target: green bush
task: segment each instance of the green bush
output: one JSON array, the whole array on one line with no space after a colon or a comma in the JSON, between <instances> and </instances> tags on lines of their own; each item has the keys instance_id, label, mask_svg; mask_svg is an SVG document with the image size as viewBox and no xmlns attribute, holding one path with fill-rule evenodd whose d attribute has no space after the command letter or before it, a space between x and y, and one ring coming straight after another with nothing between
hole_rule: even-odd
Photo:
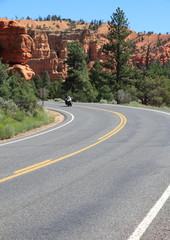
<instances>
[{"instance_id":1,"label":"green bush","mask_svg":"<svg viewBox=\"0 0 170 240\"><path fill-rule=\"evenodd\" d=\"M0 139L2 140L8 138L9 138L15 135L15 131L13 126L9 125L4 126L2 129L0 126Z\"/></svg>"},{"instance_id":2,"label":"green bush","mask_svg":"<svg viewBox=\"0 0 170 240\"><path fill-rule=\"evenodd\" d=\"M13 114L17 111L18 107L14 102L12 99L7 100L9 101L5 101L4 108L6 114Z\"/></svg>"},{"instance_id":3,"label":"green bush","mask_svg":"<svg viewBox=\"0 0 170 240\"><path fill-rule=\"evenodd\" d=\"M23 111L20 110L16 111L13 115L13 119L20 122L23 121L26 116L25 112Z\"/></svg>"}]
</instances>

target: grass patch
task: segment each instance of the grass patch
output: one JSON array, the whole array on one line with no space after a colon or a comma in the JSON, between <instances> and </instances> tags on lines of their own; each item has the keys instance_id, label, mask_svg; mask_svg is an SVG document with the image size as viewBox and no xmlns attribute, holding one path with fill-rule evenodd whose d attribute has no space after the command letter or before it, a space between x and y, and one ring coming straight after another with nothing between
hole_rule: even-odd
<instances>
[{"instance_id":1,"label":"grass patch","mask_svg":"<svg viewBox=\"0 0 170 240\"><path fill-rule=\"evenodd\" d=\"M29 116L25 113L20 111L13 115L9 114L5 114L3 110L0 110L0 140L7 139L12 137L20 133L23 133L32 129L46 125L54 121L54 116L48 113L48 111L37 110L34 114L34 116Z\"/></svg>"}]
</instances>

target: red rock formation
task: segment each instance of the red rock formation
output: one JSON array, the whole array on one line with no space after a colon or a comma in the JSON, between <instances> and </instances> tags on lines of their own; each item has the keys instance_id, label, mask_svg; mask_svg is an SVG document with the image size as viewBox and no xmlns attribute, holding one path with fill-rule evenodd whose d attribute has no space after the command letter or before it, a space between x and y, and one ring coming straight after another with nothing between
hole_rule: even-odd
<instances>
[{"instance_id":1,"label":"red rock formation","mask_svg":"<svg viewBox=\"0 0 170 240\"><path fill-rule=\"evenodd\" d=\"M44 71L48 71L51 80L54 81L59 77L65 78L63 70L60 65L62 64L58 62L60 62L57 56L55 51L50 49L50 46L47 34L44 32L38 30L34 30L34 31L31 30L28 32L33 39L35 44L35 47L33 51L32 52L32 58L29 60L28 65L38 74L42 77Z\"/></svg>"},{"instance_id":2,"label":"red rock formation","mask_svg":"<svg viewBox=\"0 0 170 240\"><path fill-rule=\"evenodd\" d=\"M10 20L3 20L5 21L0 21L0 57L2 57L4 62L13 63L24 63L28 61L32 56L31 53L33 49L33 45L34 43L32 39L26 32L26 28L18 25L18 23L14 21Z\"/></svg>"},{"instance_id":3,"label":"red rock formation","mask_svg":"<svg viewBox=\"0 0 170 240\"><path fill-rule=\"evenodd\" d=\"M31 52L33 49L34 43L32 39L27 33L26 28L19 25L16 21L10 20L2 20L4 21L0 21L0 57L4 63L14 64L25 63L32 57ZM18 64L15 68L15 66L12 68L19 69L20 69L20 71L23 75L27 79L29 80L34 74L34 72L31 73L31 69L29 69L29 74L25 73L24 72L24 66L20 66L20 68ZM28 66L25 66L25 69L28 73Z\"/></svg>"}]
</instances>

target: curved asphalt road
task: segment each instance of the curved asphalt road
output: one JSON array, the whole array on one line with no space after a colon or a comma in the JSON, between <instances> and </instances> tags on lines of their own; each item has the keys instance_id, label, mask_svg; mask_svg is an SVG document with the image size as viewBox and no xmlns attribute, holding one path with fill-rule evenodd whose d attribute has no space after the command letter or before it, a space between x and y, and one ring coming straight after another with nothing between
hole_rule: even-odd
<instances>
[{"instance_id":1,"label":"curved asphalt road","mask_svg":"<svg viewBox=\"0 0 170 240\"><path fill-rule=\"evenodd\" d=\"M4 143L0 145L0 240L110 240L154 240L161 239L166 240L170 239L170 202L169 198L170 168L170 115L156 111L110 105L88 104L74 104L72 108L65 107L63 103L47 102L46 106L63 112L66 117L64 123L62 123L53 131L20 141Z\"/></svg>"}]
</instances>

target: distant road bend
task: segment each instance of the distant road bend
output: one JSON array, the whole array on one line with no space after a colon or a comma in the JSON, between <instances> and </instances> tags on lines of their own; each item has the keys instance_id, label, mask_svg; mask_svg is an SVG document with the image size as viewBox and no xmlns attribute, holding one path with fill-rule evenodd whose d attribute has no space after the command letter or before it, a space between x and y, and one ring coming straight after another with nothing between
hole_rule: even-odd
<instances>
[{"instance_id":1,"label":"distant road bend","mask_svg":"<svg viewBox=\"0 0 170 240\"><path fill-rule=\"evenodd\" d=\"M145 240L170 239L170 155L170 113L156 110L110 105L74 103L72 107L65 107L64 103L46 102L45 106L65 114L65 121L57 126L35 135L22 139L0 144L0 239L9 240L15 239L20 240L100 240Z\"/></svg>"}]
</instances>

